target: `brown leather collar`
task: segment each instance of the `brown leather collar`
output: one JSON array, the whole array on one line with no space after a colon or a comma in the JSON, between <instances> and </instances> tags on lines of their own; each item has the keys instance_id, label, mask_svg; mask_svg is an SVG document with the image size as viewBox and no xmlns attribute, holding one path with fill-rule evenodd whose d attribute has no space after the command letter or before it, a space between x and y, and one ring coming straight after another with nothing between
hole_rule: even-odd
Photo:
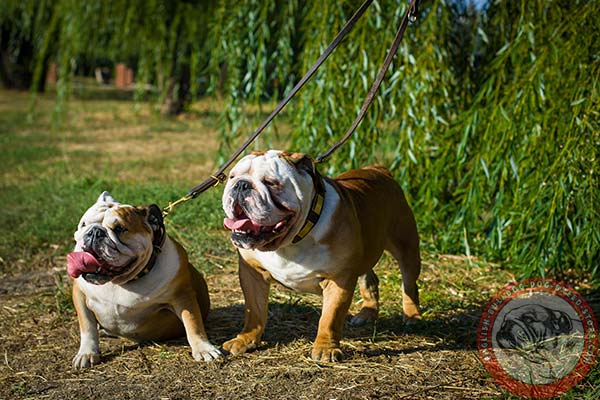
<instances>
[{"instance_id":1,"label":"brown leather collar","mask_svg":"<svg viewBox=\"0 0 600 400\"><path fill-rule=\"evenodd\" d=\"M325 187L323 180L320 174L315 169L313 179L315 183L315 193L313 197L310 210L305 222L300 230L291 243L296 243L303 239L313 228L317 223L320 217L324 203Z\"/></svg>"}]
</instances>

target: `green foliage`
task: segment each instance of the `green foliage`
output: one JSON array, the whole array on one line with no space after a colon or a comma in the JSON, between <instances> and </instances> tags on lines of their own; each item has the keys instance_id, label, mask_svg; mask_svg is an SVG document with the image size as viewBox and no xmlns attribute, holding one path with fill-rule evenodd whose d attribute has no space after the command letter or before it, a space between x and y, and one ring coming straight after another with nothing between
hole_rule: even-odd
<instances>
[{"instance_id":1,"label":"green foliage","mask_svg":"<svg viewBox=\"0 0 600 400\"><path fill-rule=\"evenodd\" d=\"M97 198L100 193L107 190L120 202L139 205L155 203L162 207L179 198L192 183L179 175L175 178L166 171L174 169L184 171L198 163L208 162L204 157L205 148L201 148L202 158L195 153L177 155L152 152L141 162L122 157L103 151L102 138L98 143L93 140L94 134L110 131L118 141L120 136L129 148L141 147L148 136L170 133L177 135L194 131L216 117L203 117L202 124L192 120L188 126L153 118L143 118L136 122L130 112L124 112L130 106L116 101L79 101L76 112L70 111L69 125L60 130L52 130L50 124L51 107L47 98L40 99L40 115L32 124L25 119L27 112L22 95L2 90L0 94L0 103L6 105L0 115L0 147L0 174L4 177L0 184L0 202L3 206L0 215L0 271L18 261L63 256L74 247L73 233L80 216ZM233 256L233 250L222 227L222 216L219 212L221 190L212 190L197 200L179 208L170 215L166 223L168 232L184 245L196 267L206 272L215 266L204 256L208 253L214 257ZM62 282L58 281L55 303L60 312L69 306L70 294L65 292ZM110 122L99 118L97 114L115 116ZM131 171L134 178L124 178L123 174ZM152 171L158 171L158 177L150 176Z\"/></svg>"},{"instance_id":2,"label":"green foliage","mask_svg":"<svg viewBox=\"0 0 600 400\"><path fill-rule=\"evenodd\" d=\"M38 79L41 75L46 61L44 57L47 53L51 43L52 33L56 26L56 20L53 16L53 0L25 0L23 1L6 1L0 2L0 81L9 88L24 89L31 87L37 90L43 90L43 83Z\"/></svg>"},{"instance_id":3,"label":"green foliage","mask_svg":"<svg viewBox=\"0 0 600 400\"><path fill-rule=\"evenodd\" d=\"M598 231L598 178L597 163L599 152L598 100L600 4L583 1L557 4L543 1L495 2L482 14L464 2L439 0L426 5L417 27L409 30L376 102L352 139L321 168L328 174L374 162L389 165L404 187L414 207L423 238L438 251L481 255L519 267L522 275L561 275L582 271L597 275L600 262L600 235ZM293 123L290 147L317 155L338 139L352 121L382 61L404 9L377 2L287 111ZM314 2L306 6L297 29L301 38L301 70L306 71L351 13L355 5L344 2ZM251 87L239 83L261 74L245 68L243 62L231 62L230 98L223 143L230 149L242 126L248 131L240 99L255 103L259 98L254 91L268 89L259 78ZM232 45L245 55L252 43ZM252 38L248 33L240 33L235 38ZM287 31L277 39L287 40Z\"/></svg>"},{"instance_id":4,"label":"green foliage","mask_svg":"<svg viewBox=\"0 0 600 400\"><path fill-rule=\"evenodd\" d=\"M598 165L599 152L600 1L495 0L478 9L468 0L432 0L424 3L417 25L410 27L378 96L353 138L320 169L329 174L373 162L389 166L405 189L416 212L424 242L435 251L476 255L518 266L523 275L586 273L599 275L600 255ZM191 98L206 93L223 97L225 106L221 115L221 158L235 148L261 120L265 106L280 98L308 68L359 4L355 1L306 2L298 0L195 1L125 0L86 2L63 0L41 3L6 0L0 8L0 22L17 15L24 34L34 27L40 61L51 55L60 61L59 99L67 96L69 77L80 60L102 57L127 61L136 68L139 94L151 83L166 97L172 81L175 92L184 91L185 80L168 80L189 72ZM339 138L352 121L384 57L406 4L390 0L379 0L372 5L358 25L284 113L293 128L284 141L291 148L317 155ZM264 149L279 141L276 124L265 133L256 146Z\"/></svg>"},{"instance_id":5,"label":"green foliage","mask_svg":"<svg viewBox=\"0 0 600 400\"><path fill-rule=\"evenodd\" d=\"M597 162L600 142L598 110L600 98L598 51L600 5L596 2L570 2L558 7L551 2L533 2L523 1L506 8L490 8L489 19L485 24L489 45L488 54L493 54L486 66L486 72L473 101L459 116L443 136L443 143L456 143L441 154L434 170L446 169L446 177L453 183L450 206L446 205L444 221L448 221L456 239L464 232L466 243L499 259L509 259L526 273L542 274L546 271L561 274L574 267L597 273L600 262L600 237L597 232L599 199Z\"/></svg>"}]
</instances>

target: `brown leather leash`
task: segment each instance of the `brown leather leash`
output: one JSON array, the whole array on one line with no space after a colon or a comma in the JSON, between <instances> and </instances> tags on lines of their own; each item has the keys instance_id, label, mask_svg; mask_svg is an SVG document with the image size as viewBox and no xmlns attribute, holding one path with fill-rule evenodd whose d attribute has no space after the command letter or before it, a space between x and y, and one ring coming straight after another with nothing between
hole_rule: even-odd
<instances>
[{"instance_id":1,"label":"brown leather leash","mask_svg":"<svg viewBox=\"0 0 600 400\"><path fill-rule=\"evenodd\" d=\"M393 42L389 49L385 59L365 99L357 116L342 138L338 142L333 145L324 153L320 155L315 159L315 163L321 163L326 159L349 139L363 119L367 110L372 103L376 93L380 87L387 71L399 46L409 22L415 22L419 11L419 0L412 0L403 18L397 31Z\"/></svg>"},{"instance_id":2,"label":"brown leather leash","mask_svg":"<svg viewBox=\"0 0 600 400\"><path fill-rule=\"evenodd\" d=\"M176 206L195 198L212 187L225 182L227 178L225 171L250 145L264 130L274 118L289 102L314 74L349 32L371 4L373 0L366 0L347 22L326 49L289 93L276 107L273 111L253 133L234 153L216 172L200 184L194 187L183 197L174 202L170 202L168 206L163 209L163 214L165 218ZM331 146L327 151L315 159L316 164L322 162L350 138L364 117L367 110L372 103L377 92L399 46L409 21L416 22L420 0L411 0L398 29L395 37L382 66L374 82L365 99L357 116L340 141Z\"/></svg>"}]
</instances>

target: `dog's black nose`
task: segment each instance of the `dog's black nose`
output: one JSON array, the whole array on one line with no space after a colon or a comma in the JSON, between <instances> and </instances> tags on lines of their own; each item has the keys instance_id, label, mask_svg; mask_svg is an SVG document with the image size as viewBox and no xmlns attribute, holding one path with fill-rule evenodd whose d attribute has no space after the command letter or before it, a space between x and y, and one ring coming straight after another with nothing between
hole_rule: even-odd
<instances>
[{"instance_id":1,"label":"dog's black nose","mask_svg":"<svg viewBox=\"0 0 600 400\"><path fill-rule=\"evenodd\" d=\"M99 226L93 226L86 234L84 240L85 242L89 242L88 241L92 243L97 240L105 237L106 233L104 229Z\"/></svg>"},{"instance_id":2,"label":"dog's black nose","mask_svg":"<svg viewBox=\"0 0 600 400\"><path fill-rule=\"evenodd\" d=\"M240 180L234 185L234 189L239 192L244 192L250 190L252 187L252 183L246 180Z\"/></svg>"}]
</instances>

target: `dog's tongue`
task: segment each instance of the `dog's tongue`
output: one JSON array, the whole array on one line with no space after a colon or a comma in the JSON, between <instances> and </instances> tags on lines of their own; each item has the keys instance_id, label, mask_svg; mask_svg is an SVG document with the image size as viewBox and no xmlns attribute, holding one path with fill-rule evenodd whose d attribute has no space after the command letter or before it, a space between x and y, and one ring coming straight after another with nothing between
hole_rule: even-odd
<instances>
[{"instance_id":1,"label":"dog's tongue","mask_svg":"<svg viewBox=\"0 0 600 400\"><path fill-rule=\"evenodd\" d=\"M91 254L87 252L79 251L81 252L72 252L67 255L67 269L70 276L74 278L78 278L82 274L88 272L96 272L98 268L102 266L102 263Z\"/></svg>"},{"instance_id":2,"label":"dog's tongue","mask_svg":"<svg viewBox=\"0 0 600 400\"><path fill-rule=\"evenodd\" d=\"M226 229L233 230L241 230L245 231L250 230L255 234L259 233L261 229L261 225L256 224L252 220L248 218L234 219L228 218L224 218L224 225Z\"/></svg>"}]
</instances>

